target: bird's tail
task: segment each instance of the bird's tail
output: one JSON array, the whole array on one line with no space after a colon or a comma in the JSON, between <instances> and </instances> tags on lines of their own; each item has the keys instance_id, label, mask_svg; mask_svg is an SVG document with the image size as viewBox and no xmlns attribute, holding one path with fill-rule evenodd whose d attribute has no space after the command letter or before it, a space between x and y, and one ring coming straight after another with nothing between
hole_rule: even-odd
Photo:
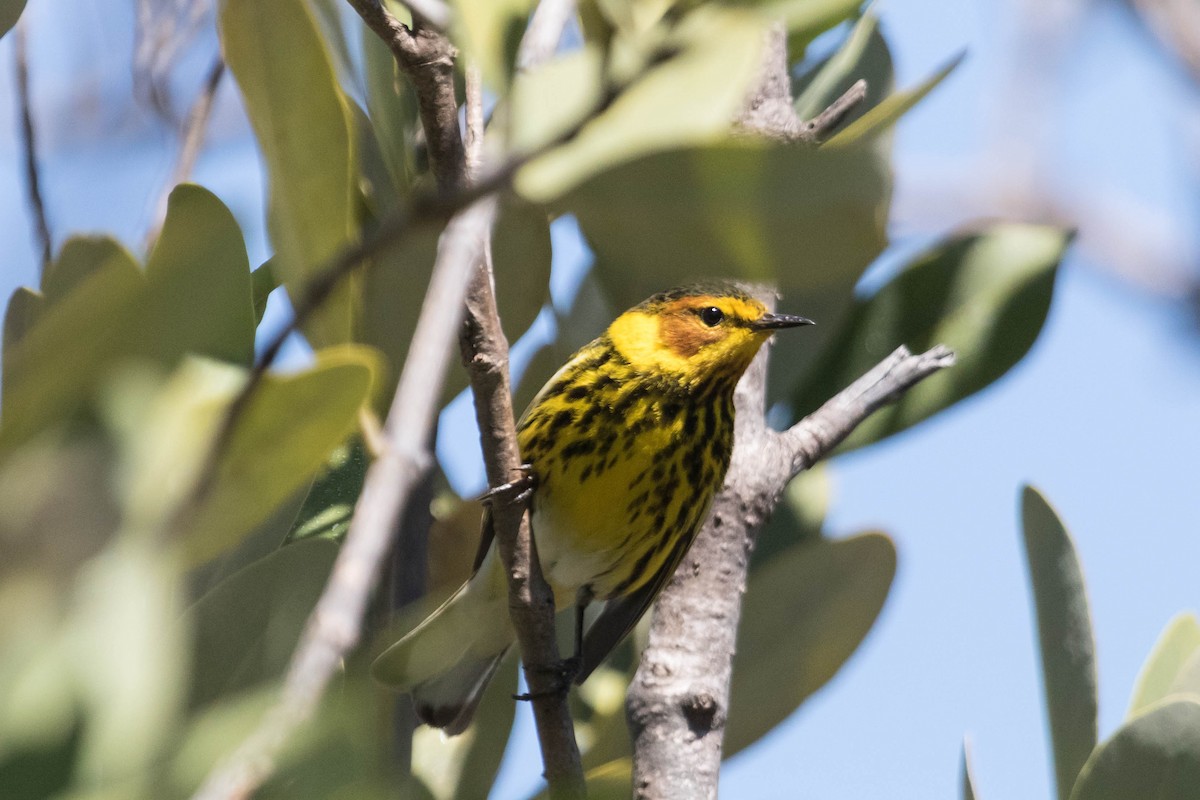
<instances>
[{"instance_id":1,"label":"bird's tail","mask_svg":"<svg viewBox=\"0 0 1200 800\"><path fill-rule=\"evenodd\" d=\"M417 714L425 724L444 729L449 736L461 733L469 724L485 688L514 639L507 609L507 597L501 573L498 586L486 566L406 636L383 652L373 664L372 673L377 680L398 690L411 693Z\"/></svg>"}]
</instances>

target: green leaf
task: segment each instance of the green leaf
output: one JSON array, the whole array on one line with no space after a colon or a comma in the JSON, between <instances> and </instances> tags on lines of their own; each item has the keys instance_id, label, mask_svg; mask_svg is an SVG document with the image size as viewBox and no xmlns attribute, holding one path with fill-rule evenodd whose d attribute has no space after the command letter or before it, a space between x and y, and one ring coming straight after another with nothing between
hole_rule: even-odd
<instances>
[{"instance_id":1,"label":"green leaf","mask_svg":"<svg viewBox=\"0 0 1200 800\"><path fill-rule=\"evenodd\" d=\"M0 425L0 449L10 448L52 424L66 419L82 407L100 380L117 360L137 353L132 324L142 310L146 286L135 263L119 246L91 249L104 257L75 288L52 302L48 297L34 326L5 354L2 421ZM69 244L63 247L63 255L72 249Z\"/></svg>"},{"instance_id":2,"label":"green leaf","mask_svg":"<svg viewBox=\"0 0 1200 800\"><path fill-rule=\"evenodd\" d=\"M826 683L857 648L875 621L888 594L895 571L896 555L892 540L880 533L871 532L840 540L822 540L794 545L752 574L744 603L734 664L729 717L723 757L728 758L759 739L794 711L804 700Z\"/></svg>"},{"instance_id":3,"label":"green leaf","mask_svg":"<svg viewBox=\"0 0 1200 800\"><path fill-rule=\"evenodd\" d=\"M266 161L270 191L268 227L276 255L274 269L295 299L317 270L356 234L352 191L356 170L350 117L325 42L307 5L293 0L223 0L220 16L220 30L224 56L242 91L245 106ZM326 302L304 331L316 347L350 340L356 317L355 292L349 284Z\"/></svg>"},{"instance_id":4,"label":"green leaf","mask_svg":"<svg viewBox=\"0 0 1200 800\"><path fill-rule=\"evenodd\" d=\"M464 48L469 60L479 64L486 85L495 92L503 93L509 85L515 68L514 57L521 38L524 33L533 4L530 0L450 0L455 12L453 16L454 40Z\"/></svg>"},{"instance_id":5,"label":"green leaf","mask_svg":"<svg viewBox=\"0 0 1200 800\"><path fill-rule=\"evenodd\" d=\"M320 468L328 454L356 428L358 410L368 401L379 366L375 354L367 348L346 345L318 351L314 368L300 374L266 377L242 415L218 468L214 485L191 519L183 538L191 561L197 564L231 547L307 481Z\"/></svg>"},{"instance_id":6,"label":"green leaf","mask_svg":"<svg viewBox=\"0 0 1200 800\"><path fill-rule=\"evenodd\" d=\"M1111 738L1095 750L1084 766L1070 796L1071 800L1129 800L1133 798L1153 798L1157 800L1197 800L1200 796L1200 703L1189 698L1160 703L1125 723Z\"/></svg>"},{"instance_id":7,"label":"green leaf","mask_svg":"<svg viewBox=\"0 0 1200 800\"><path fill-rule=\"evenodd\" d=\"M45 298L41 293L25 287L17 287L11 296L6 308L3 331L3 354L0 358L0 365L4 370L4 376L0 384L0 392L9 384L10 359L9 355L32 327L40 315L44 306Z\"/></svg>"},{"instance_id":8,"label":"green leaf","mask_svg":"<svg viewBox=\"0 0 1200 800\"><path fill-rule=\"evenodd\" d=\"M1126 719L1131 719L1170 694L1175 682L1188 663L1200 650L1200 623L1193 613L1182 613L1173 618L1162 633L1142 668L1136 682Z\"/></svg>"},{"instance_id":9,"label":"green leaf","mask_svg":"<svg viewBox=\"0 0 1200 800\"><path fill-rule=\"evenodd\" d=\"M279 281L273 270L273 257L262 264L251 273L252 295L252 302L255 326L261 324L270 294L280 285Z\"/></svg>"},{"instance_id":10,"label":"green leaf","mask_svg":"<svg viewBox=\"0 0 1200 800\"><path fill-rule=\"evenodd\" d=\"M978 796L975 786L976 781L971 756L971 750L969 740L964 738L963 743L960 775L961 785L961 796L962 800L975 800Z\"/></svg>"},{"instance_id":11,"label":"green leaf","mask_svg":"<svg viewBox=\"0 0 1200 800\"><path fill-rule=\"evenodd\" d=\"M1022 526L1036 610L1046 698L1059 798L1066 800L1083 765L1095 747L1097 739L1097 705L1095 659L1095 644L1083 575L1072 540L1059 517L1041 494L1027 485L1022 491Z\"/></svg>"},{"instance_id":12,"label":"green leaf","mask_svg":"<svg viewBox=\"0 0 1200 800\"><path fill-rule=\"evenodd\" d=\"M338 544L329 540L315 539L290 544L241 570L219 584L196 603L184 617L184 626L193 630L192 661L192 679L188 701L189 708L195 709L280 677L286 667L307 619L325 584L338 551Z\"/></svg>"},{"instance_id":13,"label":"green leaf","mask_svg":"<svg viewBox=\"0 0 1200 800\"><path fill-rule=\"evenodd\" d=\"M371 30L363 26L362 39L367 109L378 145L392 177L393 184L402 195L409 192L417 176L418 170L415 162L416 136L420 127L416 97L411 82L399 75L395 58L386 44Z\"/></svg>"},{"instance_id":14,"label":"green leaf","mask_svg":"<svg viewBox=\"0 0 1200 800\"><path fill-rule=\"evenodd\" d=\"M157 551L157 543L125 535L84 568L73 591L74 609L66 642L86 718L78 768L82 782L95 786L140 775L159 758L168 736L179 722L186 690L185 629L178 625L176 565Z\"/></svg>"},{"instance_id":15,"label":"green leaf","mask_svg":"<svg viewBox=\"0 0 1200 800\"><path fill-rule=\"evenodd\" d=\"M1055 227L1005 223L995 225L984 231L953 236L915 258L875 295L858 301L835 338L836 345L823 353L818 364L795 387L792 406L797 419L814 410L903 344L918 353L942 342L958 355L955 366L928 378L891 405L875 413L849 437L842 447L843 451L868 444L905 429L971 395L995 381L1021 360L1039 335L1049 309L1057 268L1071 235Z\"/></svg>"},{"instance_id":16,"label":"green leaf","mask_svg":"<svg viewBox=\"0 0 1200 800\"><path fill-rule=\"evenodd\" d=\"M737 4L756 6L769 18L781 20L788 31L789 55L793 63L801 58L808 43L824 32L855 15L862 4L862 0L737 0Z\"/></svg>"},{"instance_id":17,"label":"green leaf","mask_svg":"<svg viewBox=\"0 0 1200 800\"><path fill-rule=\"evenodd\" d=\"M33 800L47 800L58 797L71 785L82 738L82 722L77 720L61 736L42 743L38 747L26 746L5 749L0 755L0 796Z\"/></svg>"},{"instance_id":18,"label":"green leaf","mask_svg":"<svg viewBox=\"0 0 1200 800\"><path fill-rule=\"evenodd\" d=\"M801 298L834 287L844 294L881 250L886 239L883 226L890 189L886 165L870 150L820 150L739 140L718 145L659 153L604 171L573 191L563 203L575 215L596 257L597 278L618 307L628 307L665 288L697 279L699 268L710 275L773 283L788 297Z\"/></svg>"},{"instance_id":19,"label":"green leaf","mask_svg":"<svg viewBox=\"0 0 1200 800\"><path fill-rule=\"evenodd\" d=\"M678 53L652 68L629 88L602 114L586 126L572 141L531 162L516 175L516 188L521 195L534 202L549 202L598 172L645 154L676 147L720 141L729 137L730 125L760 67L765 22L759 15L742 10L704 7L687 14L664 44ZM513 90L514 147L523 148L546 141L593 106L601 90L600 54L593 48L517 76Z\"/></svg>"},{"instance_id":20,"label":"green leaf","mask_svg":"<svg viewBox=\"0 0 1200 800\"><path fill-rule=\"evenodd\" d=\"M0 37L2 37L15 25L21 14L26 4L25 0L0 0Z\"/></svg>"},{"instance_id":21,"label":"green leaf","mask_svg":"<svg viewBox=\"0 0 1200 800\"><path fill-rule=\"evenodd\" d=\"M249 366L253 359L255 325L251 276L242 233L232 214L218 198L204 188L184 183L171 192L164 226L146 266L149 294L146 312L140 324L157 333L154 345L168 364L189 352Z\"/></svg>"},{"instance_id":22,"label":"green leaf","mask_svg":"<svg viewBox=\"0 0 1200 800\"><path fill-rule=\"evenodd\" d=\"M552 257L549 218L544 208L529 204L514 196L509 196L502 201L493 234L492 249L497 305L506 335L514 341L528 329L549 299L549 283Z\"/></svg>"},{"instance_id":23,"label":"green leaf","mask_svg":"<svg viewBox=\"0 0 1200 800\"><path fill-rule=\"evenodd\" d=\"M316 478L297 516L295 525L287 536L289 541L314 537L320 537L340 541L348 530L354 508L362 488L369 462L368 455L361 439L357 436L335 450L326 460L323 473Z\"/></svg>"},{"instance_id":24,"label":"green leaf","mask_svg":"<svg viewBox=\"0 0 1200 800\"><path fill-rule=\"evenodd\" d=\"M879 104L891 93L894 83L892 60L888 44L878 29L878 16L869 11L858 20L838 50L799 80L793 92L796 97L793 106L800 119L807 120L814 118L848 90L859 79L867 80L867 90L865 99L847 113L840 124L848 125L865 114L866 110Z\"/></svg>"},{"instance_id":25,"label":"green leaf","mask_svg":"<svg viewBox=\"0 0 1200 800\"><path fill-rule=\"evenodd\" d=\"M378 349L386 357L388 370L381 378L382 385L393 385L407 355L436 256L440 229L428 225L415 230L395 246L385 249L374 257L362 276L363 304L360 331L360 340ZM456 392L465 385L465 376L460 370L450 370L446 390L454 381L458 381ZM388 403L390 394L381 399Z\"/></svg>"},{"instance_id":26,"label":"green leaf","mask_svg":"<svg viewBox=\"0 0 1200 800\"><path fill-rule=\"evenodd\" d=\"M41 288L48 304L53 304L66 297L90 277L102 271L111 269L125 272L128 278L141 273L133 257L117 240L104 236L73 236L64 243L56 260L51 263L42 278Z\"/></svg>"},{"instance_id":27,"label":"green leaf","mask_svg":"<svg viewBox=\"0 0 1200 800\"><path fill-rule=\"evenodd\" d=\"M912 90L891 94L880 103L868 110L827 142L827 146L843 146L857 142L888 129L904 114L919 102L956 68L965 57L966 51L961 51L944 66Z\"/></svg>"}]
</instances>

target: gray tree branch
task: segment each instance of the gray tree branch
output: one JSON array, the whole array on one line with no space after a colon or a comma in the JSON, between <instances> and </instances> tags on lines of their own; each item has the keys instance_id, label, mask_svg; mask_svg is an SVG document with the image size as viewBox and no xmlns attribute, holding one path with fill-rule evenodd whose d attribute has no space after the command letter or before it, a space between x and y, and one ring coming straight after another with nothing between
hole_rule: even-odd
<instances>
[{"instance_id":1,"label":"gray tree branch","mask_svg":"<svg viewBox=\"0 0 1200 800\"><path fill-rule=\"evenodd\" d=\"M553 666L559 662L554 623L554 596L541 573L524 504L504 492L491 502L496 545L509 577L509 605L530 690L547 783L553 798L585 797L581 760L565 694L558 691ZM496 307L489 256L490 220L467 295L459 345L472 389L489 485L498 486L517 480L521 474L508 370L508 347ZM385 22L368 25L379 34L398 36L392 49L402 70L414 81L429 149L444 154L431 165L440 186L451 188L475 183L484 159L482 82L477 67L467 67L466 143L459 137L457 107L453 100L453 79L443 86L441 73L423 79L430 60L428 53L417 63L406 62L403 31ZM530 67L553 53L569 15L537 12L520 49L517 62ZM448 39L432 33L426 39L440 52L435 62L445 59L452 65L455 55ZM438 140L444 137L455 139L451 146Z\"/></svg>"},{"instance_id":2,"label":"gray tree branch","mask_svg":"<svg viewBox=\"0 0 1200 800\"><path fill-rule=\"evenodd\" d=\"M953 363L953 355L941 346L917 357L902 348L790 430L778 434L764 423L767 348L763 348L737 387L735 444L730 467L709 517L677 572L655 604L648 641L625 702L633 749L633 795L646 800L696 800L716 797L732 675L732 661L750 557L758 532L777 505L788 482L833 449L875 410L896 398L930 374ZM743 131L809 145L818 145L866 94L862 80L813 120L799 120L792 107L785 33L778 25L768 35L762 76L737 123ZM773 306L774 292L760 286L760 298Z\"/></svg>"},{"instance_id":3,"label":"gray tree branch","mask_svg":"<svg viewBox=\"0 0 1200 800\"><path fill-rule=\"evenodd\" d=\"M377 582L395 524L430 458L426 447L447 365L447 355L455 336L469 275L481 256L485 238L496 212L496 196L488 195L454 218L443 235L433 273L385 427L387 449L371 464L350 527L331 574L289 666L280 698L251 736L211 774L195 796L199 800L223 800L249 797L274 770L274 761L293 732L313 714L327 686L347 654L358 643L367 602Z\"/></svg>"}]
</instances>

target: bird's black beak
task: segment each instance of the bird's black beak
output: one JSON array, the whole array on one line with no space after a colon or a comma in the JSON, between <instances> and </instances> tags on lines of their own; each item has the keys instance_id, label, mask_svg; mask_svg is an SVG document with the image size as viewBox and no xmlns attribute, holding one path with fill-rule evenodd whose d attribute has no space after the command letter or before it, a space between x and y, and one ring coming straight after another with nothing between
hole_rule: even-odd
<instances>
[{"instance_id":1,"label":"bird's black beak","mask_svg":"<svg viewBox=\"0 0 1200 800\"><path fill-rule=\"evenodd\" d=\"M797 315L767 313L755 321L750 323L750 329L757 331L774 330L816 324L811 320Z\"/></svg>"}]
</instances>

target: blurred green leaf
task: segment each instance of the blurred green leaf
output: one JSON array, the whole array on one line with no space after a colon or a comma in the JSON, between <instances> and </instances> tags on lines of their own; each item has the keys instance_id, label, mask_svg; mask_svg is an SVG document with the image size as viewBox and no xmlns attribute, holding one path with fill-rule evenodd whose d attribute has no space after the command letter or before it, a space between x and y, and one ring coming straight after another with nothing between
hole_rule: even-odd
<instances>
[{"instance_id":1,"label":"blurred green leaf","mask_svg":"<svg viewBox=\"0 0 1200 800\"><path fill-rule=\"evenodd\" d=\"M424 225L396 245L385 249L374 257L362 276L363 304L360 332L360 340L375 347L387 358L387 371L381 375L381 385L393 386L406 357L435 260L440 229ZM461 390L467 380L461 370L451 370L447 377L447 392ZM390 391L379 399L386 404L391 398Z\"/></svg>"},{"instance_id":2,"label":"blurred green leaf","mask_svg":"<svg viewBox=\"0 0 1200 800\"><path fill-rule=\"evenodd\" d=\"M894 84L892 59L887 42L878 30L878 16L869 10L855 24L838 50L831 56L821 62L798 80L793 92L796 98L792 106L801 120L813 119L841 96L859 79L867 81L866 97L845 115L840 123L843 127L852 123L891 94Z\"/></svg>"},{"instance_id":3,"label":"blurred green leaf","mask_svg":"<svg viewBox=\"0 0 1200 800\"><path fill-rule=\"evenodd\" d=\"M342 13L345 9L344 0L303 0L309 7L323 40L327 46L336 74L347 91L351 91L357 81L358 71L347 40L347 34L343 27Z\"/></svg>"},{"instance_id":4,"label":"blurred green leaf","mask_svg":"<svg viewBox=\"0 0 1200 800\"><path fill-rule=\"evenodd\" d=\"M348 100L350 115L352 119L358 157L358 174L355 183L355 196L358 220L365 229L398 207L400 199L391 171L383 154L372 123L363 109L353 100Z\"/></svg>"},{"instance_id":5,"label":"blurred green leaf","mask_svg":"<svg viewBox=\"0 0 1200 800\"><path fill-rule=\"evenodd\" d=\"M193 664L188 706L195 709L277 678L283 674L308 617L324 586L338 550L337 543L323 539L313 539L289 544L224 580L189 609L184 619L185 628L193 629L192 659Z\"/></svg>"},{"instance_id":6,"label":"blurred green leaf","mask_svg":"<svg viewBox=\"0 0 1200 800\"><path fill-rule=\"evenodd\" d=\"M1097 705L1094 637L1083 575L1072 540L1058 515L1038 491L1026 485L1022 493L1022 524L1037 617L1044 684L1059 798L1067 800L1082 767L1095 747L1097 739Z\"/></svg>"},{"instance_id":7,"label":"blurred green leaf","mask_svg":"<svg viewBox=\"0 0 1200 800\"><path fill-rule=\"evenodd\" d=\"M855 15L864 0L735 0L735 4L756 6L768 18L781 20L788 31L788 51L792 61L800 60L808 44L819 35Z\"/></svg>"},{"instance_id":8,"label":"blurred green leaf","mask_svg":"<svg viewBox=\"0 0 1200 800\"><path fill-rule=\"evenodd\" d=\"M278 699L279 687L270 684L255 691L222 698L209 706L194 713L173 739L169 759L163 770L162 785L158 787L158 796L187 797L196 791L216 763L230 754L260 723L264 714Z\"/></svg>"},{"instance_id":9,"label":"blurred green leaf","mask_svg":"<svg viewBox=\"0 0 1200 800\"><path fill-rule=\"evenodd\" d=\"M1200 623L1193 613L1182 613L1173 618L1161 634L1152 651L1143 665L1135 686L1126 719L1131 719L1170 694L1174 684L1188 662L1195 654L1200 653Z\"/></svg>"},{"instance_id":10,"label":"blurred green leaf","mask_svg":"<svg viewBox=\"0 0 1200 800\"><path fill-rule=\"evenodd\" d=\"M295 525L287 535L288 541L315 537L321 537L341 541L348 529L354 508L362 488L369 462L368 455L360 437L356 436L339 447L326 459L323 471L314 481L297 516Z\"/></svg>"},{"instance_id":11,"label":"blurred green leaf","mask_svg":"<svg viewBox=\"0 0 1200 800\"><path fill-rule=\"evenodd\" d=\"M177 624L176 564L156 550L156 543L124 536L85 567L72 595L74 609L66 643L86 716L78 769L83 786L101 786L124 778L144 775L147 768L158 760L170 734L179 721L186 689L185 629Z\"/></svg>"},{"instance_id":12,"label":"blurred green leaf","mask_svg":"<svg viewBox=\"0 0 1200 800\"><path fill-rule=\"evenodd\" d=\"M420 127L415 92L410 82L398 74L395 58L388 47L373 31L363 26L362 39L367 109L380 150L392 176L393 184L401 195L407 194L417 176L414 153L417 146L416 135Z\"/></svg>"},{"instance_id":13,"label":"blurred green leaf","mask_svg":"<svg viewBox=\"0 0 1200 800\"><path fill-rule=\"evenodd\" d=\"M4 424L0 428L0 446L15 445L55 422L65 422L80 410L126 361L152 361L169 372L187 352L248 364L252 358L254 330L251 280L241 233L229 210L213 195L200 187L182 185L173 192L163 230L144 276L130 255L111 238L73 238L66 243L45 277L45 300L40 304L23 294L16 311L24 324L39 304L36 323L4 353Z\"/></svg>"},{"instance_id":14,"label":"blurred green leaf","mask_svg":"<svg viewBox=\"0 0 1200 800\"><path fill-rule=\"evenodd\" d=\"M82 407L99 381L117 359L137 353L130 324L142 310L146 287L136 266L124 251L116 248L71 292L51 303L48 298L34 326L4 355L3 416L0 425L0 449L6 449L22 442L54 422L61 421Z\"/></svg>"},{"instance_id":15,"label":"blurred green leaf","mask_svg":"<svg viewBox=\"0 0 1200 800\"><path fill-rule=\"evenodd\" d=\"M886 242L883 227L890 187L885 164L870 151L861 149L823 150L739 140L709 147L670 151L647 156L601 173L574 190L563 203L575 215L596 256L595 275L618 307L629 307L658 291L708 275L775 283L786 296L799 298L827 287L852 285Z\"/></svg>"},{"instance_id":16,"label":"blurred green leaf","mask_svg":"<svg viewBox=\"0 0 1200 800\"><path fill-rule=\"evenodd\" d=\"M164 361L170 363L187 351L248 366L252 363L255 327L251 276L242 233L231 212L213 194L199 186L182 183L171 192L164 226L146 266L149 302L139 325L144 327L146 338L155 341Z\"/></svg>"},{"instance_id":17,"label":"blurred green leaf","mask_svg":"<svg viewBox=\"0 0 1200 800\"><path fill-rule=\"evenodd\" d=\"M963 744L961 766L961 796L962 800L976 800L978 795L975 786L976 781L974 776L974 772L971 755L971 751L968 740L964 737Z\"/></svg>"},{"instance_id":18,"label":"blurred green leaf","mask_svg":"<svg viewBox=\"0 0 1200 800\"><path fill-rule=\"evenodd\" d=\"M274 552L284 544L297 522L301 508L307 498L312 485L302 483L300 488L274 509L269 516L247 533L239 544L222 552L215 558L188 571L189 597L196 598L204 595L225 579Z\"/></svg>"},{"instance_id":19,"label":"blurred green leaf","mask_svg":"<svg viewBox=\"0 0 1200 800\"><path fill-rule=\"evenodd\" d=\"M961 62L967 53L963 51L954 57L944 66L912 90L894 93L890 95L877 105L868 109L857 119L845 127L827 142L827 146L843 146L855 143L889 128L904 114L919 102L948 76Z\"/></svg>"},{"instance_id":20,"label":"blurred green leaf","mask_svg":"<svg viewBox=\"0 0 1200 800\"><path fill-rule=\"evenodd\" d=\"M261 323L270 294L280 285L279 281L273 270L273 258L270 258L251 273L252 295L252 303L254 315L255 326Z\"/></svg>"},{"instance_id":21,"label":"blurred green leaf","mask_svg":"<svg viewBox=\"0 0 1200 800\"><path fill-rule=\"evenodd\" d=\"M99 272L110 269L124 272L129 279L141 273L133 256L116 240L108 236L71 236L63 245L57 257L48 267L42 278L41 288L48 304L53 304L66 297L89 278Z\"/></svg>"},{"instance_id":22,"label":"blurred green leaf","mask_svg":"<svg viewBox=\"0 0 1200 800\"><path fill-rule=\"evenodd\" d=\"M20 16L25 6L25 0L0 0L0 37L4 36L16 23Z\"/></svg>"},{"instance_id":23,"label":"blurred green leaf","mask_svg":"<svg viewBox=\"0 0 1200 800\"><path fill-rule=\"evenodd\" d=\"M543 208L529 204L512 195L502 201L493 235L492 247L497 305L506 335L514 341L528 329L549 299L549 284L552 255L548 214Z\"/></svg>"},{"instance_id":24,"label":"blurred green leaf","mask_svg":"<svg viewBox=\"0 0 1200 800\"><path fill-rule=\"evenodd\" d=\"M318 470L328 454L356 428L358 410L368 401L379 367L374 352L364 347L345 345L318 351L314 368L300 374L266 377L245 410L220 463L214 485L189 522L184 540L191 560L198 564L235 544Z\"/></svg>"},{"instance_id":25,"label":"blurred green leaf","mask_svg":"<svg viewBox=\"0 0 1200 800\"><path fill-rule=\"evenodd\" d=\"M45 300L41 293L25 287L18 287L12 294L6 307L3 331L3 350L0 356L0 365L4 370L4 376L0 383L0 390L4 389L9 383L10 360L9 355L32 327L42 312Z\"/></svg>"},{"instance_id":26,"label":"blurred green leaf","mask_svg":"<svg viewBox=\"0 0 1200 800\"><path fill-rule=\"evenodd\" d=\"M0 797L38 800L54 798L70 787L82 737L82 722L77 720L62 737L45 743L40 747L20 747L14 750L6 748L0 755Z\"/></svg>"},{"instance_id":27,"label":"blurred green leaf","mask_svg":"<svg viewBox=\"0 0 1200 800\"><path fill-rule=\"evenodd\" d=\"M1071 800L1129 800L1133 798L1153 798L1157 800L1195 800L1200 797L1200 704L1191 698L1161 703L1125 723L1111 738L1099 746L1084 765L1070 795Z\"/></svg>"},{"instance_id":28,"label":"blurred green leaf","mask_svg":"<svg viewBox=\"0 0 1200 800\"><path fill-rule=\"evenodd\" d=\"M929 377L892 405L876 412L842 444L843 451L868 444L907 428L977 392L1005 374L1027 353L1041 330L1049 309L1057 268L1071 236L1055 227L1004 223L983 231L956 235L913 259L899 274L873 296L858 301L836 338L836 346L823 353L819 363L796 386L792 408L797 419L811 412L903 344L918 353L942 342L957 353L956 366Z\"/></svg>"},{"instance_id":29,"label":"blurred green leaf","mask_svg":"<svg viewBox=\"0 0 1200 800\"><path fill-rule=\"evenodd\" d=\"M511 81L515 67L514 58L520 40L524 33L534 3L530 0L450 0L455 12L453 18L454 40L464 48L469 60L479 64L486 85L493 91L503 94Z\"/></svg>"},{"instance_id":30,"label":"blurred green leaf","mask_svg":"<svg viewBox=\"0 0 1200 800\"><path fill-rule=\"evenodd\" d=\"M419 784L398 778L391 760L394 756L389 746L389 734L381 726L376 687L369 685L365 679L348 676L342 680L341 691L328 693L317 716L302 726L280 759L280 769L262 789L255 793L256 800L391 800L398 798L421 800L429 795Z\"/></svg>"},{"instance_id":31,"label":"blurred green leaf","mask_svg":"<svg viewBox=\"0 0 1200 800\"><path fill-rule=\"evenodd\" d=\"M824 539L798 544L779 554L752 574L743 607L734 664L729 716L723 758L729 758L766 734L830 679L857 648L877 618L895 574L896 554L892 540L880 533L872 532L837 540Z\"/></svg>"},{"instance_id":32,"label":"blurred green leaf","mask_svg":"<svg viewBox=\"0 0 1200 800\"><path fill-rule=\"evenodd\" d=\"M678 24L664 45L677 52L644 74L569 143L533 161L519 172L515 180L519 194L535 202L550 202L591 176L646 153L727 139L732 121L759 70L765 22L758 14L743 10L702 7L691 12ZM525 148L546 141L593 106L601 91L600 56L593 48L517 76L513 90L514 147Z\"/></svg>"},{"instance_id":33,"label":"blurred green leaf","mask_svg":"<svg viewBox=\"0 0 1200 800\"><path fill-rule=\"evenodd\" d=\"M352 189L356 170L350 117L324 41L308 5L290 0L223 0L219 19L223 54L242 91L245 106L266 161L270 187L268 227L275 250L275 271L295 298L317 270L355 235ZM304 330L316 347L350 340L356 319L355 287L352 281L327 301Z\"/></svg>"}]
</instances>

